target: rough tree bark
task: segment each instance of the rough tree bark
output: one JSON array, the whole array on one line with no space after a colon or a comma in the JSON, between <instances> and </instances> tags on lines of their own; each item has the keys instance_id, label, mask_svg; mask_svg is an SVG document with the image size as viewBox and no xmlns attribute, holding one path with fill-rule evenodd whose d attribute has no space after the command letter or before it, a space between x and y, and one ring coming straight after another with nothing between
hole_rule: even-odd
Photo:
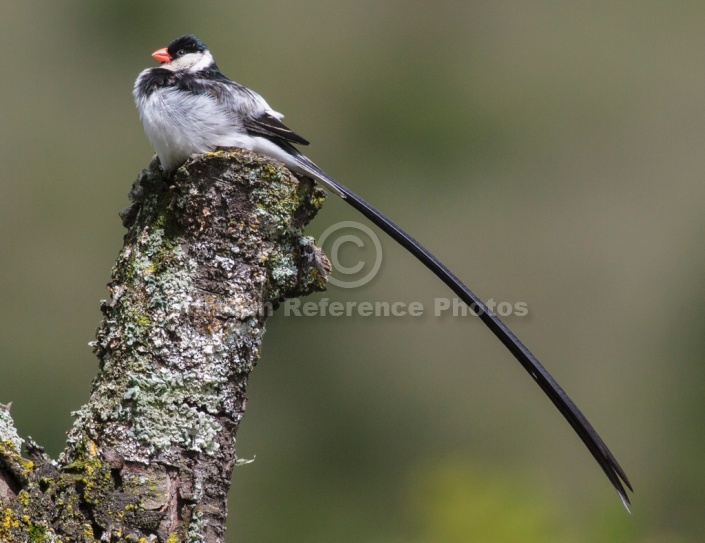
<instances>
[{"instance_id":1,"label":"rough tree bark","mask_svg":"<svg viewBox=\"0 0 705 543\"><path fill-rule=\"evenodd\" d=\"M223 542L231 470L236 463L235 435L245 409L247 379L259 356L267 316L282 300L323 289L329 270L328 260L301 231L321 206L325 196L309 179L297 179L278 163L247 151L225 150L194 157L169 180L162 178L156 160L138 176L130 195L133 205L121 215L128 230L108 287L112 298L102 303L103 318L93 346L101 365L88 403L78 411L64 451L57 461L51 460L38 445L30 441L26 445L30 461L20 456L21 441L6 407L0 405L0 542L76 541L186 541Z\"/></svg>"}]
</instances>

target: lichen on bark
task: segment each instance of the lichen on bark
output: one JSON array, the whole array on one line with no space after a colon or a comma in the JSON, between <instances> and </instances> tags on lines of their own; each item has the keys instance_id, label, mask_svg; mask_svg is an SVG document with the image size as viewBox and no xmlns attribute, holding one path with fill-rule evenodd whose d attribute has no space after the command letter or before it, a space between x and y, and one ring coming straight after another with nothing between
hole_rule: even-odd
<instances>
[{"instance_id":1,"label":"lichen on bark","mask_svg":"<svg viewBox=\"0 0 705 543\"><path fill-rule=\"evenodd\" d=\"M236 462L235 434L245 410L247 377L259 357L267 316L285 299L324 289L329 262L303 230L322 204L325 194L309 179L298 179L276 161L247 151L221 150L193 157L169 179L163 177L156 160L140 174L131 191L132 206L121 214L128 231L109 284L110 299L102 303L103 320L92 345L101 365L88 403L79 410L65 449L58 461L51 461L35 443L28 449L34 462L28 467L11 455L13 449L19 458L19 435L0 434L10 453L0 447L0 481L7 480L5 496L0 495L0 541L222 541L231 471Z\"/></svg>"}]
</instances>

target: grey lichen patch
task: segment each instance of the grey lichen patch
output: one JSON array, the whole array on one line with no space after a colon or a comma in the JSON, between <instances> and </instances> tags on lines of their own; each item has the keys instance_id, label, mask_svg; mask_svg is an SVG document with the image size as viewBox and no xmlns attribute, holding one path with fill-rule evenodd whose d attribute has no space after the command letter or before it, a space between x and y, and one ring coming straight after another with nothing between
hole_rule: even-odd
<instances>
[{"instance_id":1,"label":"grey lichen patch","mask_svg":"<svg viewBox=\"0 0 705 543\"><path fill-rule=\"evenodd\" d=\"M0 404L0 511L2 508L2 504L12 500L22 488L28 484L31 471L34 463L22 457L20 453L24 441L18 434L9 411L9 406Z\"/></svg>"},{"instance_id":2,"label":"grey lichen patch","mask_svg":"<svg viewBox=\"0 0 705 543\"><path fill-rule=\"evenodd\" d=\"M186 450L211 454L219 449L219 444L216 438L222 427L213 416L218 410L218 396L207 392L224 386L211 372L191 371L176 373L163 368L149 375L130 375L131 384L125 395L134 425L135 436L138 441L151 449L151 453L167 450L173 445L182 447Z\"/></svg>"},{"instance_id":3,"label":"grey lichen patch","mask_svg":"<svg viewBox=\"0 0 705 543\"><path fill-rule=\"evenodd\" d=\"M298 269L291 247L288 251L274 252L269 260L271 277L274 282L278 285L285 285L296 279L298 275Z\"/></svg>"},{"instance_id":4,"label":"grey lichen patch","mask_svg":"<svg viewBox=\"0 0 705 543\"><path fill-rule=\"evenodd\" d=\"M10 414L9 408L6 405L0 404L0 442L6 443L13 448L15 452L20 453L24 440L19 435L14 425L14 422Z\"/></svg>"},{"instance_id":5,"label":"grey lichen patch","mask_svg":"<svg viewBox=\"0 0 705 543\"><path fill-rule=\"evenodd\" d=\"M203 543L204 519L204 514L200 511L195 511L191 517L184 541L184 543Z\"/></svg>"}]
</instances>

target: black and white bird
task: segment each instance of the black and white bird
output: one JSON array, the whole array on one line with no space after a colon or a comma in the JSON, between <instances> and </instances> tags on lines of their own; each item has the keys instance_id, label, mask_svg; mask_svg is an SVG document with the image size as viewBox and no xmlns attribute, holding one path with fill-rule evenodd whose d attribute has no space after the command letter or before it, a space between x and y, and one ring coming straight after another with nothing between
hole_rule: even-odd
<instances>
[{"instance_id":1,"label":"black and white bird","mask_svg":"<svg viewBox=\"0 0 705 543\"><path fill-rule=\"evenodd\" d=\"M442 263L418 242L372 206L328 175L298 150L294 145L309 145L308 141L291 130L281 122L283 115L273 110L259 94L229 79L221 73L206 45L194 36L187 35L178 38L151 55L162 63L141 72L135 83L133 94L146 133L159 158L163 170L168 174L172 173L193 154L211 151L219 147L238 147L264 154L283 162L293 172L316 179L342 198L415 256L478 314L480 318L522 365L566 419L587 447L617 491L628 511L630 503L625 487L633 490L628 478L604 442L575 404L536 358L481 300Z\"/></svg>"}]
</instances>

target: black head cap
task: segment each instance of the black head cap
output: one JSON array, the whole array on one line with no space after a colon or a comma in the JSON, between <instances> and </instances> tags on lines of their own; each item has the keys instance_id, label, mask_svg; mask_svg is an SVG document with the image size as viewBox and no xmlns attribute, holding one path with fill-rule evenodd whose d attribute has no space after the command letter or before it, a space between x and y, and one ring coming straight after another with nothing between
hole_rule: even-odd
<instances>
[{"instance_id":1,"label":"black head cap","mask_svg":"<svg viewBox=\"0 0 705 543\"><path fill-rule=\"evenodd\" d=\"M174 40L168 45L167 50L171 58L174 59L190 53L205 52L207 49L206 45L193 35L184 35Z\"/></svg>"}]
</instances>

